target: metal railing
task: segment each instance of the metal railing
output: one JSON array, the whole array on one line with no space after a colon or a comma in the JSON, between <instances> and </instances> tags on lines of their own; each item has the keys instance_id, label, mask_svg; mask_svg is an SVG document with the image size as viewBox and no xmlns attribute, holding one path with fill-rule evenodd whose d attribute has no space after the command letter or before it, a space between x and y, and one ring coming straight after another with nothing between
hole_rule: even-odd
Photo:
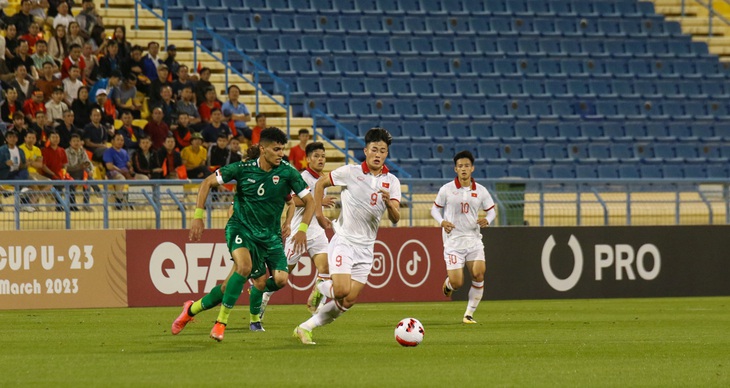
<instances>
[{"instance_id":1,"label":"metal railing","mask_svg":"<svg viewBox=\"0 0 730 388\"><path fill-rule=\"evenodd\" d=\"M713 35L713 19L715 17L727 26L730 26L730 21L722 14L717 12L715 9L713 0L709 0L705 1L701 0L692 0L692 2L700 5L708 10L708 39L712 39ZM681 16L682 18L686 17L686 0L681 0ZM723 3L730 5L730 0L722 0Z\"/></svg>"},{"instance_id":2,"label":"metal railing","mask_svg":"<svg viewBox=\"0 0 730 388\"><path fill-rule=\"evenodd\" d=\"M153 8L149 6L142 0L135 0L134 11L134 17L135 21L134 28L135 30L139 30L139 8L141 7L149 12L159 19L163 21L164 25L164 47L166 51L168 44L169 25L168 8L168 0L162 1L162 15L158 14ZM108 0L107 0L106 6L108 9Z\"/></svg>"}]
</instances>

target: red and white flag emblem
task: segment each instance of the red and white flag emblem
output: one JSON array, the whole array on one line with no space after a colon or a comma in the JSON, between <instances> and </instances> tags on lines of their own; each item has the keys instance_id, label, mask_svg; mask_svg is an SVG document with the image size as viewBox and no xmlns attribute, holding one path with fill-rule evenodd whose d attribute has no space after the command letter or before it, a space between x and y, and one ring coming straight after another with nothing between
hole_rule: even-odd
<instances>
[{"instance_id":1,"label":"red and white flag emblem","mask_svg":"<svg viewBox=\"0 0 730 388\"><path fill-rule=\"evenodd\" d=\"M474 197L478 197L478 194L476 193L471 193L471 196Z\"/></svg>"},{"instance_id":2,"label":"red and white flag emblem","mask_svg":"<svg viewBox=\"0 0 730 388\"><path fill-rule=\"evenodd\" d=\"M272 178L273 182L275 185L279 183L279 178L280 180L279 176L273 176Z\"/></svg>"},{"instance_id":3,"label":"red and white flag emblem","mask_svg":"<svg viewBox=\"0 0 730 388\"><path fill-rule=\"evenodd\" d=\"M389 188L389 183L387 182L383 182L382 185L382 187L387 188Z\"/></svg>"}]
</instances>

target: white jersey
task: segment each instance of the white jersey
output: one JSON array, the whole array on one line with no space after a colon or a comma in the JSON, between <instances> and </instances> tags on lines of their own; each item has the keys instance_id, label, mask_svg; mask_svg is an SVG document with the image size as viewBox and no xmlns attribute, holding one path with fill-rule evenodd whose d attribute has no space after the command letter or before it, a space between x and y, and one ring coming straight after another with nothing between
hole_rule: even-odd
<instances>
[{"instance_id":1,"label":"white jersey","mask_svg":"<svg viewBox=\"0 0 730 388\"><path fill-rule=\"evenodd\" d=\"M360 165L348 165L340 167L330 173L331 184L337 186L344 186L341 195L342 210L338 219L333 222L333 227L337 235L345 239L348 243L361 247L372 247L376 239L377 230L384 213L387 209L379 190L382 189L389 192L390 199L400 202L401 198L400 181L384 166L380 175L374 176L370 171L365 162Z\"/></svg>"},{"instance_id":2,"label":"white jersey","mask_svg":"<svg viewBox=\"0 0 730 388\"><path fill-rule=\"evenodd\" d=\"M473 247L483 243L479 225L477 223L478 213L480 209L488 211L494 208L493 199L485 187L477 183L472 179L471 187L462 187L457 179L444 185L440 189L434 204L439 208L444 208L443 218L456 226L449 234L442 230L442 237L445 249L464 249Z\"/></svg>"},{"instance_id":3,"label":"white jersey","mask_svg":"<svg viewBox=\"0 0 730 388\"><path fill-rule=\"evenodd\" d=\"M309 168L306 168L301 174L302 178L308 185L313 195L314 193L314 189L317 181L321 176ZM319 224L315 218L313 218L306 233L308 241L321 236L325 231ZM304 207L296 207L295 214L290 225L291 231L296 231L302 219L305 209ZM324 194L326 197L326 188Z\"/></svg>"}]
</instances>

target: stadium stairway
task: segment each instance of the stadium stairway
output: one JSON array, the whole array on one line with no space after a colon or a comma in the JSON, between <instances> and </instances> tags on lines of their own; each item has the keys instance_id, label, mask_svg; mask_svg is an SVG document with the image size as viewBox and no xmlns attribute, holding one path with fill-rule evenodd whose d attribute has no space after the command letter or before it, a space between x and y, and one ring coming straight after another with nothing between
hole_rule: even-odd
<instances>
[{"instance_id":1,"label":"stadium stairway","mask_svg":"<svg viewBox=\"0 0 730 388\"><path fill-rule=\"evenodd\" d=\"M164 59L164 22L148 11L141 7L138 12L139 30L134 30L134 0L109 0L109 8L105 8L103 2L96 7L104 19L108 36L112 35L116 26L127 26L127 40L134 45L141 45L145 50L149 41L159 41L161 48L161 55ZM312 119L308 117L295 117L292 112L288 112L265 95L260 95L259 110L267 115L267 125L286 129L286 117L289 113L291 131L289 148L298 143L298 129L303 128L312 129L313 123ZM177 60L189 66L193 71L193 50L192 31L183 29L175 29L170 21L168 40L168 44L174 44L177 48ZM210 80L216 88L221 101L227 101L227 94L225 88L225 65L207 53L198 51L197 59L201 66L210 68L212 73ZM255 88L248 82L235 74L229 74L229 84L237 84L241 89L240 101L247 105L252 113L252 120L247 124L251 127L255 126ZM343 153L334 149L329 149L327 153L328 160L327 171L331 170L344 164L345 157ZM344 148L344 141L334 140L337 146ZM280 101L284 101L284 96L274 94L274 98ZM243 73L248 80L253 80L253 75ZM162 14L162 10L153 8L158 14ZM220 56L219 52L212 50L214 54Z\"/></svg>"}]
</instances>

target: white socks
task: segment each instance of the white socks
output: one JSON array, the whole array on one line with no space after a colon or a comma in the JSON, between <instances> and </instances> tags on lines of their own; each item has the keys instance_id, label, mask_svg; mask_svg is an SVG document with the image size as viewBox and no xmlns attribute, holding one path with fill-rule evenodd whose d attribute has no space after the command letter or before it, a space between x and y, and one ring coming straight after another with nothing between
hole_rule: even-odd
<instances>
[{"instance_id":1,"label":"white socks","mask_svg":"<svg viewBox=\"0 0 730 388\"><path fill-rule=\"evenodd\" d=\"M332 322L348 310L340 305L334 298L323 305L316 314L315 314L309 319L298 326L304 329L310 331L317 327L323 326Z\"/></svg>"},{"instance_id":2,"label":"white socks","mask_svg":"<svg viewBox=\"0 0 730 388\"><path fill-rule=\"evenodd\" d=\"M334 298L333 289L333 283L331 279L329 279L324 281L317 284L317 287L320 292L326 297L332 299Z\"/></svg>"},{"instance_id":3,"label":"white socks","mask_svg":"<svg viewBox=\"0 0 730 388\"><path fill-rule=\"evenodd\" d=\"M467 316L467 315L472 316L476 310L481 300L483 295L484 285L484 281L480 282L476 282L472 281L472 285L469 291L468 296L468 303L466 311L464 315Z\"/></svg>"}]
</instances>

